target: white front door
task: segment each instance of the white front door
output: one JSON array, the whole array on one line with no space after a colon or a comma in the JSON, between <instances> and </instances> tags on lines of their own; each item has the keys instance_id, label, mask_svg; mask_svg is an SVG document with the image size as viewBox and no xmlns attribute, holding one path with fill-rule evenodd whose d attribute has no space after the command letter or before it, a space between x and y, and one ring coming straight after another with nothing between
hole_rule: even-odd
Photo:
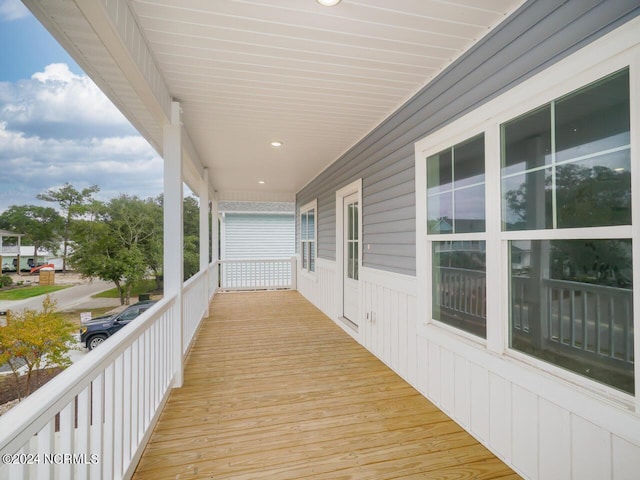
<instances>
[{"instance_id":1,"label":"white front door","mask_svg":"<svg viewBox=\"0 0 640 480\"><path fill-rule=\"evenodd\" d=\"M358 324L359 280L359 254L360 250L359 227L359 207L358 194L356 193L343 198L344 216L344 226L343 230L344 234L343 289L343 315L353 323Z\"/></svg>"}]
</instances>

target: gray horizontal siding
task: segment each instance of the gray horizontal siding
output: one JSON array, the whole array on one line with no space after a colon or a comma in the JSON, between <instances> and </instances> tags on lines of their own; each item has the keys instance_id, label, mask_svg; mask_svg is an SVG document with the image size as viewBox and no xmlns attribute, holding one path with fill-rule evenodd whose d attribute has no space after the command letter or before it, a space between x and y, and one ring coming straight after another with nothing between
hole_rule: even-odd
<instances>
[{"instance_id":1,"label":"gray horizontal siding","mask_svg":"<svg viewBox=\"0 0 640 480\"><path fill-rule=\"evenodd\" d=\"M640 13L639 0L530 0L436 78L372 132L314 179L297 196L297 206L318 198L318 257L335 260L335 191L359 178L363 178L363 265L415 276L415 200L414 143L424 137L476 108L634 17Z\"/></svg>"}]
</instances>

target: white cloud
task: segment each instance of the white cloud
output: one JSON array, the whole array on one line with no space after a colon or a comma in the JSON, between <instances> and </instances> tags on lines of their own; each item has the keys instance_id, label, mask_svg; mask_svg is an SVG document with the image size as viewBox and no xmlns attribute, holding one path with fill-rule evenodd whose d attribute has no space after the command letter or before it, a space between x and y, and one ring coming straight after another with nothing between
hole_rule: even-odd
<instances>
[{"instance_id":1,"label":"white cloud","mask_svg":"<svg viewBox=\"0 0 640 480\"><path fill-rule=\"evenodd\" d=\"M35 195L51 188L56 188L68 181L78 189L97 184L101 190L98 198L106 200L123 192L143 198L158 195L162 190L162 160L147 142L141 137L87 76L73 74L65 64L51 64L44 71L35 73L32 78L14 83L0 82L0 212L12 204L38 203Z\"/></svg>"},{"instance_id":2,"label":"white cloud","mask_svg":"<svg viewBox=\"0 0 640 480\"><path fill-rule=\"evenodd\" d=\"M15 83L4 82L0 84L0 120L7 122L10 128L45 137L49 136L73 138L91 135L89 129L101 128L105 134L120 135L136 133L127 120L93 82L88 76L73 74L65 63L50 64L41 72L34 73L30 80L22 80Z\"/></svg>"},{"instance_id":3,"label":"white cloud","mask_svg":"<svg viewBox=\"0 0 640 480\"><path fill-rule=\"evenodd\" d=\"M11 21L27 17L29 14L28 10L20 0L0 0L0 21Z\"/></svg>"}]
</instances>

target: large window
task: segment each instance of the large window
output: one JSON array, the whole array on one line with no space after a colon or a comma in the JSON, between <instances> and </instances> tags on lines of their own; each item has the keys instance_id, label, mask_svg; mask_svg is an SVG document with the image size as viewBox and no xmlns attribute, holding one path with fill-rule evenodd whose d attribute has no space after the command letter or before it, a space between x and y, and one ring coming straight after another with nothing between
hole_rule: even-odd
<instances>
[{"instance_id":1,"label":"large window","mask_svg":"<svg viewBox=\"0 0 640 480\"><path fill-rule=\"evenodd\" d=\"M469 338L486 338L485 348L590 388L596 381L620 392L636 395L633 282L640 269L632 252L637 251L640 231L634 223L634 185L640 184L637 147L637 105L632 86L640 80L636 71L628 67L632 56L614 58L555 82L530 80L416 143L417 198L418 232L424 236L424 248L417 249L418 282L429 294L422 305L427 328L443 328Z\"/></svg>"},{"instance_id":2,"label":"large window","mask_svg":"<svg viewBox=\"0 0 640 480\"><path fill-rule=\"evenodd\" d=\"M310 272L315 272L316 245L316 230L315 223L316 211L317 207L315 201L301 208L300 219L300 237L301 241L300 245L302 266L302 270Z\"/></svg>"},{"instance_id":3,"label":"large window","mask_svg":"<svg viewBox=\"0 0 640 480\"><path fill-rule=\"evenodd\" d=\"M510 288L510 347L540 359L631 393L634 389L633 317L632 292L632 247L631 230L625 231L618 227L631 225L631 174L629 72L625 69L551 102L501 125L502 161L502 228L504 232L522 231L517 238L507 235L502 238L508 241Z\"/></svg>"},{"instance_id":4,"label":"large window","mask_svg":"<svg viewBox=\"0 0 640 480\"><path fill-rule=\"evenodd\" d=\"M432 270L432 318L486 339L486 243L484 239L485 225L485 170L484 135L478 135L426 158L427 180L427 231L431 246ZM463 240L459 234L466 234Z\"/></svg>"}]
</instances>

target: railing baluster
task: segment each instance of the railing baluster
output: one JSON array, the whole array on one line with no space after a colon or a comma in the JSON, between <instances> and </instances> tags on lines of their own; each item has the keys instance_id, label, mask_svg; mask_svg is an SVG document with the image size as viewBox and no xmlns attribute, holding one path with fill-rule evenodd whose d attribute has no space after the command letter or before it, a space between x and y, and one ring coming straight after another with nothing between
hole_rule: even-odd
<instances>
[{"instance_id":1,"label":"railing baluster","mask_svg":"<svg viewBox=\"0 0 640 480\"><path fill-rule=\"evenodd\" d=\"M616 355L615 346L615 317L614 298L610 296L609 301L609 320L608 324L609 334L609 357L614 359Z\"/></svg>"},{"instance_id":2,"label":"railing baluster","mask_svg":"<svg viewBox=\"0 0 640 480\"><path fill-rule=\"evenodd\" d=\"M525 283L521 281L520 284L520 294L522 314L522 326L526 333L531 333L531 328L530 319L528 306L526 306L524 301L525 297L524 293L525 291Z\"/></svg>"},{"instance_id":3,"label":"railing baluster","mask_svg":"<svg viewBox=\"0 0 640 480\"><path fill-rule=\"evenodd\" d=\"M633 337L630 332L630 323L633 322L633 318L631 314L631 304L632 300L631 297L628 301L624 302L625 317L624 326L625 352L624 358L626 362L633 362L634 358L632 354L634 350Z\"/></svg>"},{"instance_id":4,"label":"railing baluster","mask_svg":"<svg viewBox=\"0 0 640 480\"><path fill-rule=\"evenodd\" d=\"M570 325L569 323L570 331L570 343L572 347L576 347L575 323L575 292L574 288L569 290L570 296Z\"/></svg>"},{"instance_id":5,"label":"railing baluster","mask_svg":"<svg viewBox=\"0 0 640 480\"><path fill-rule=\"evenodd\" d=\"M589 316L588 301L590 293L585 291L582 293L583 299L583 348L585 351L589 351L588 344L589 337L588 332L588 326Z\"/></svg>"},{"instance_id":6,"label":"railing baluster","mask_svg":"<svg viewBox=\"0 0 640 480\"><path fill-rule=\"evenodd\" d=\"M37 452L41 457L55 453L55 444L54 440L55 430L55 418L53 418L38 432L37 439ZM54 477L54 466L53 462L40 461L36 466L37 474L37 478L40 480L52 480Z\"/></svg>"},{"instance_id":7,"label":"railing baluster","mask_svg":"<svg viewBox=\"0 0 640 480\"><path fill-rule=\"evenodd\" d=\"M564 343L565 332L564 323L564 294L565 290L561 287L558 291L558 310L559 332L559 343Z\"/></svg>"},{"instance_id":8,"label":"railing baluster","mask_svg":"<svg viewBox=\"0 0 640 480\"><path fill-rule=\"evenodd\" d=\"M141 383L139 368L139 356L138 352L139 342L137 341L131 345L131 355L132 359L131 372L131 410L130 431L132 448L131 449L131 455L132 457L139 442L138 419L140 411L139 386L143 381Z\"/></svg>"},{"instance_id":9,"label":"railing baluster","mask_svg":"<svg viewBox=\"0 0 640 480\"><path fill-rule=\"evenodd\" d=\"M157 348L153 348L153 356L151 366L151 412L155 411L157 405L159 400L158 396L158 392L160 388L159 382L160 374L159 375L160 367L160 353ZM157 328L149 328L149 340L152 345L158 345Z\"/></svg>"},{"instance_id":10,"label":"railing baluster","mask_svg":"<svg viewBox=\"0 0 640 480\"><path fill-rule=\"evenodd\" d=\"M9 479L16 480L23 480L29 478L29 465L25 462L12 462L9 466ZM30 453L28 446L24 446L16 453L20 455L26 455Z\"/></svg>"},{"instance_id":11,"label":"railing baluster","mask_svg":"<svg viewBox=\"0 0 640 480\"><path fill-rule=\"evenodd\" d=\"M595 347L595 351L597 354L601 354L601 323L600 300L600 294L596 294L595 298L596 302L595 315L595 339L596 343Z\"/></svg>"},{"instance_id":12,"label":"railing baluster","mask_svg":"<svg viewBox=\"0 0 640 480\"><path fill-rule=\"evenodd\" d=\"M88 459L91 453L90 448L90 434L91 410L90 385L89 385L79 393L77 399L77 428L76 453L83 454ZM88 478L88 464L78 464L78 479L84 479Z\"/></svg>"},{"instance_id":13,"label":"railing baluster","mask_svg":"<svg viewBox=\"0 0 640 480\"><path fill-rule=\"evenodd\" d=\"M114 412L113 416L114 430L114 444L113 448L114 462L114 475L119 478L123 472L123 445L124 425L123 402L123 360L121 355L115 360L114 375L115 384L117 389L114 401Z\"/></svg>"},{"instance_id":14,"label":"railing baluster","mask_svg":"<svg viewBox=\"0 0 640 480\"><path fill-rule=\"evenodd\" d=\"M553 340L557 336L556 331L558 331L556 324L557 315L556 312L556 306L554 300L554 294L557 294L557 291L553 289L550 289L544 292L545 297L547 314L548 339ZM542 307L539 312L542 316ZM535 317L534 322L535 324Z\"/></svg>"},{"instance_id":15,"label":"railing baluster","mask_svg":"<svg viewBox=\"0 0 640 480\"><path fill-rule=\"evenodd\" d=\"M114 450L115 430L114 425L115 397L116 393L115 388L115 376L114 371L115 365L111 364L105 369L104 376L104 426L105 430L104 435L103 454L100 460L103 465L103 470L104 478L113 478L114 474Z\"/></svg>"},{"instance_id":16,"label":"railing baluster","mask_svg":"<svg viewBox=\"0 0 640 480\"><path fill-rule=\"evenodd\" d=\"M97 461L91 463L90 468L90 478L101 479L101 464L103 461L103 445L102 443L104 430L103 425L104 420L103 411L104 406L103 399L104 391L103 386L104 378L104 374L100 374L91 384L91 411L92 415L91 426L91 438L90 442L91 448L90 450L92 454L97 455Z\"/></svg>"},{"instance_id":17,"label":"railing baluster","mask_svg":"<svg viewBox=\"0 0 640 480\"><path fill-rule=\"evenodd\" d=\"M59 453L68 454L72 455L76 452L74 448L75 432L75 415L76 411L75 406L75 400L68 403L66 407L62 409L59 415ZM60 465L60 474L62 478L74 478L73 465L71 462L65 462Z\"/></svg>"},{"instance_id":18,"label":"railing baluster","mask_svg":"<svg viewBox=\"0 0 640 480\"><path fill-rule=\"evenodd\" d=\"M132 408L131 401L132 386L131 371L131 348L128 348L123 354L123 379L122 383L123 387L122 422L122 448L123 464L126 465L130 461L131 443L131 412Z\"/></svg>"}]
</instances>

